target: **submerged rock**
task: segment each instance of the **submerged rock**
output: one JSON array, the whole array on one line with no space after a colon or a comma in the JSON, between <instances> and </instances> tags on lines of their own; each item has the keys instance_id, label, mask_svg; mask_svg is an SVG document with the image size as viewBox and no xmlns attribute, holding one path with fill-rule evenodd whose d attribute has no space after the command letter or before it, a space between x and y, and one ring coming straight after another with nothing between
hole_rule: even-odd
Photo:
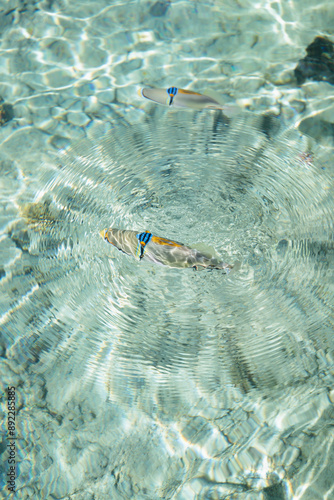
<instances>
[{"instance_id":1,"label":"submerged rock","mask_svg":"<svg viewBox=\"0 0 334 500\"><path fill-rule=\"evenodd\" d=\"M157 17L161 17L165 15L170 5L170 0L165 0L163 1L159 0L153 4L150 9L149 12L152 16Z\"/></svg>"},{"instance_id":2,"label":"submerged rock","mask_svg":"<svg viewBox=\"0 0 334 500\"><path fill-rule=\"evenodd\" d=\"M316 37L310 45L306 48L307 56L300 60L294 71L297 81L299 85L303 84L307 79L315 81L325 81L334 85L334 44L329 40L323 37Z\"/></svg>"},{"instance_id":3,"label":"submerged rock","mask_svg":"<svg viewBox=\"0 0 334 500\"><path fill-rule=\"evenodd\" d=\"M283 483L277 481L279 480L275 479L276 482L272 481L272 485L271 483L270 486L265 487L262 491L264 495L264 499L267 500L284 500L286 499L285 488Z\"/></svg>"},{"instance_id":4,"label":"submerged rock","mask_svg":"<svg viewBox=\"0 0 334 500\"><path fill-rule=\"evenodd\" d=\"M1 126L13 119L14 115L13 105L5 103L1 103L0 106L0 126Z\"/></svg>"}]
</instances>

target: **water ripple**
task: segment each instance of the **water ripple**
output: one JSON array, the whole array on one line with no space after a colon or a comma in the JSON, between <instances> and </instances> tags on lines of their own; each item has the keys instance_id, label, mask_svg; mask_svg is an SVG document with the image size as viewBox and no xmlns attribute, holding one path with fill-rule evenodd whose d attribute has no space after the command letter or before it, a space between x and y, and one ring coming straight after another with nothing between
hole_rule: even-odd
<instances>
[{"instance_id":1,"label":"water ripple","mask_svg":"<svg viewBox=\"0 0 334 500\"><path fill-rule=\"evenodd\" d=\"M4 324L9 310L12 320L7 324L8 336L16 339L12 349L23 358L43 356L47 369L55 361L70 364L74 375L101 378L111 397L130 403L137 401L144 387L152 405L183 392L197 391L217 395L223 390L240 391L262 390L294 384L313 376L319 368L318 349L333 353L332 327L333 323L333 182L315 162L304 162L302 153L307 150L307 140L295 130L284 130L278 121L268 132L268 118L243 116L229 122L218 113L165 113L158 124L119 125L103 135L96 134L66 150L43 166L44 188L36 194L35 203L21 206L27 240L23 256L29 263L30 271L25 299L13 299L2 318ZM242 261L241 270L227 278L218 271L176 270L136 261L107 245L98 235L104 227L144 230L192 245L203 244L213 249L227 262ZM12 239L22 247L22 222L10 232ZM25 324L25 337L19 338L11 330L16 323ZM23 270L19 262L13 262L11 272L21 280ZM34 307L28 297L34 293ZM41 307L36 314L36 300Z\"/></svg>"}]
</instances>

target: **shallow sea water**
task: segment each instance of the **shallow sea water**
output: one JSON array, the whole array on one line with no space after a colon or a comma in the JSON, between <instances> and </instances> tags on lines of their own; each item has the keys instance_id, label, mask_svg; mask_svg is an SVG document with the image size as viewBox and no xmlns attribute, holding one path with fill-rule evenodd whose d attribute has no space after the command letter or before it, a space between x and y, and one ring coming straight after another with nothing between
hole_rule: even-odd
<instances>
[{"instance_id":1,"label":"shallow sea water","mask_svg":"<svg viewBox=\"0 0 334 500\"><path fill-rule=\"evenodd\" d=\"M17 387L16 494L12 496L5 483L8 464L6 436L2 441L1 498L90 499L165 499L318 500L334 498L333 472L333 306L334 290L333 187L332 86L325 82L308 82L298 87L292 71L316 35L332 37L332 10L327 3L246 1L30 2L15 2L15 9L1 2L1 55L0 96L14 108L14 119L2 126L0 203L1 369L3 427L6 432L6 386ZM241 262L240 270L228 275L213 271L178 270L137 261L106 244L98 233L107 226L144 231L211 250L229 263ZM220 111L172 110L138 98L137 89L143 85L166 88L172 85L219 96L226 109L238 103L238 111L228 118Z\"/></svg>"}]
</instances>

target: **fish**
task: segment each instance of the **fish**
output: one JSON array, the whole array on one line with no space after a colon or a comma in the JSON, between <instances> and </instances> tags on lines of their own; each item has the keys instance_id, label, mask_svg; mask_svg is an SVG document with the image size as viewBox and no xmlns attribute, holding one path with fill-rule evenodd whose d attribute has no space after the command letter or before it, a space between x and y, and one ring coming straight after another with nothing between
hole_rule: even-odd
<instances>
[{"instance_id":1,"label":"fish","mask_svg":"<svg viewBox=\"0 0 334 500\"><path fill-rule=\"evenodd\" d=\"M225 110L227 106L223 106L217 101L209 96L188 90L175 87L169 87L168 89L154 88L143 88L139 90L139 95L147 99L157 103L177 108L206 109L204 108Z\"/></svg>"},{"instance_id":2,"label":"fish","mask_svg":"<svg viewBox=\"0 0 334 500\"><path fill-rule=\"evenodd\" d=\"M210 255L193 248L187 246L182 243L162 237L155 236L148 231L137 232L139 231L111 228L102 230L99 234L102 238L122 252L135 258L140 261L145 260L172 268L194 268L195 270L204 269L216 269L223 270L227 275L235 266L226 263Z\"/></svg>"}]
</instances>

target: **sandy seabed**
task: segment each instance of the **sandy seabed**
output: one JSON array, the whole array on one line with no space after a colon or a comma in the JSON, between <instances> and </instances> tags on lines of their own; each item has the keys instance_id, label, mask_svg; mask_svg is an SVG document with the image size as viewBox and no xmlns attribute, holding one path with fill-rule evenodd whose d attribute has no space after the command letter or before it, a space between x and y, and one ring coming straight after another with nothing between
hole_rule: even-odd
<instances>
[{"instance_id":1,"label":"sandy seabed","mask_svg":"<svg viewBox=\"0 0 334 500\"><path fill-rule=\"evenodd\" d=\"M318 294L319 308L307 325L308 340L322 323L318 342L307 340L300 334L300 350L290 350L286 341L284 359L297 360L294 382L277 365L262 372L240 361L231 344L223 344L230 376L216 380L207 375L215 371L213 350L198 357L202 321L214 331L218 328L207 293L216 287L211 274L204 287L201 276L176 278L175 273L161 277L149 269L138 285L159 278L167 291L175 291L164 318L156 314L154 324L161 337L171 334L171 345L181 335L185 347L178 365L178 352L174 352L170 371L160 344L151 345L147 364L140 363L146 325L135 311L146 306L138 291L133 292L124 285L124 277L135 272L126 262L121 277L114 262L102 254L102 242L87 244L87 257L75 246L75 237L83 241L94 225L80 212L83 222L80 230L72 189L79 177L86 194L93 190L91 206L95 222L107 218L108 203L103 211L103 195L109 200L108 188L98 176L97 169L88 164L84 181L77 169L87 166L63 159L59 151L86 137L91 139L89 154L94 149L94 139L115 130L119 137L120 151L113 142L115 158L121 158L122 149L133 167L119 174L136 180L125 202L142 197L141 220L149 222L145 211L156 210L161 220L164 195L156 190L154 176L138 186L135 165L145 170L145 148L136 150L136 134L142 124L150 123L151 143L154 143L154 127L166 122L166 109L143 100L136 93L141 86L168 88L170 85L219 96L223 105L235 105L252 115L269 115L274 124L267 134L268 141L275 139L276 121L280 130L291 129L295 155L301 148L294 180L306 178L315 192L319 210L312 208L312 228L321 225L324 194L332 188L332 86L326 82L307 81L299 87L293 73L306 48L317 35L331 39L334 14L329 2L19 1L0 3L1 50L0 95L4 103L12 105L14 117L1 125L0 246L1 317L0 358L2 394L7 387L16 387L15 497L7 487L8 433L2 442L1 498L90 499L176 499L177 500L232 498L241 500L328 500L333 497L333 346L329 341L334 319L320 308L332 311L332 280L317 282L317 269L311 273L313 280L304 286ZM204 313L189 332L173 330L170 320L175 311L180 325L187 325L176 293L203 290L200 304L195 293L190 298ZM71 244L56 239L57 224L62 224L62 208L71 207L78 233L71 233ZM184 115L185 138L193 126L199 130L207 122L211 131L225 125L208 112L208 118ZM260 350L263 331L271 326L267 317L261 320L261 307L250 320L250 330L255 337L262 325L257 348ZM278 255L283 255L287 244L282 233L260 240L267 249L274 240ZM106 281L106 265L116 289L106 298L106 287L97 293L97 283ZM48 194L60 192L57 211L39 201ZM185 192L180 197L208 216L204 203ZM128 153L117 130L134 130ZM160 161L158 149L174 143L157 131L156 157ZM71 166L71 178L57 177L50 183L54 171L58 175L59 165ZM311 250L330 262L330 243ZM95 274L88 274L86 283L74 273L81 267L87 273L90 258ZM242 287L257 281L256 264L242 281ZM41 232L50 234L50 248L38 246ZM6 398L2 402L4 429L8 432L8 407ZM169 218L176 221L183 204L171 205ZM128 346L121 333L130 328L137 334ZM304 247L292 248L296 255L311 251L306 237ZM182 111L178 111L174 128L182 134ZM102 315L101 300L109 303L108 314ZM303 304L305 310L314 308L311 296ZM112 342L107 337L102 342L97 333L104 328ZM296 288L303 287L302 276L296 273ZM287 319L296 329L298 322L292 313ZM194 353L196 364L182 362ZM228 302L226 308L232 319L235 309ZM239 206L238 189L231 203ZM125 216L138 222L134 210ZM120 323L111 324L115 309ZM240 294L240 315L246 303ZM261 249L254 247L254 263ZM121 200L122 185L114 201ZM104 163L96 151L97 165ZM231 253L236 253L232 242L228 248ZM201 382L203 377L210 381L208 386ZM159 303L159 288L154 289Z\"/></svg>"}]
</instances>

